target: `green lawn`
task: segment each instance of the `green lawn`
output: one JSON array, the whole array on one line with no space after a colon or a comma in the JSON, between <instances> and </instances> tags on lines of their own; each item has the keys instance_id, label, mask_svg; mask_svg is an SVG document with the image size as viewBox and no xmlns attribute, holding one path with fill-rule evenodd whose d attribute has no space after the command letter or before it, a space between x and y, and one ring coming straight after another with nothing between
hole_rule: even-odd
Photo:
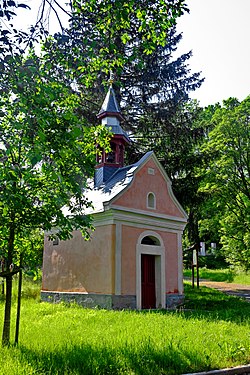
<instances>
[{"instance_id":1,"label":"green lawn","mask_svg":"<svg viewBox=\"0 0 250 375\"><path fill-rule=\"evenodd\" d=\"M246 273L238 271L231 270L230 268L226 269L214 269L200 268L199 270L199 274L200 278L201 278L214 281L229 282L247 285L250 285L250 272ZM184 270L184 277L190 277L191 279L191 269L188 269Z\"/></svg>"},{"instance_id":2,"label":"green lawn","mask_svg":"<svg viewBox=\"0 0 250 375\"><path fill-rule=\"evenodd\" d=\"M178 374L219 368L250 363L250 304L234 297L230 297L213 290L203 287L199 291L186 284L186 304L178 311L113 311L84 309L75 305L41 303L33 298L26 298L31 294L35 296L34 290L30 293L27 289L23 300L20 333L20 343L18 347L0 348L0 374L16 375L49 374L139 374L143 375ZM2 330L3 308L3 302L0 302L0 326ZM13 311L13 319L16 310L14 306Z\"/></svg>"}]
</instances>

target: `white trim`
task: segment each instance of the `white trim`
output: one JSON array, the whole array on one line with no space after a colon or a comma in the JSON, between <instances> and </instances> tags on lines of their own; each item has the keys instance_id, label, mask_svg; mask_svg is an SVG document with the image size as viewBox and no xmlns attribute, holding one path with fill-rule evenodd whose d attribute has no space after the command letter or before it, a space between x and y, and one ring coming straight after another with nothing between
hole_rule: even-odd
<instances>
[{"instance_id":1,"label":"white trim","mask_svg":"<svg viewBox=\"0 0 250 375\"><path fill-rule=\"evenodd\" d=\"M165 308L166 304L166 286L165 282L166 278L165 257L165 248L163 244L163 240L159 234L153 231L143 231L138 238L136 249L136 303L137 309L141 309L141 255L144 254L154 255L156 257L155 261L156 273L156 308L161 308L159 307ZM142 245L141 243L142 239L147 236L152 236L156 237L159 241L161 245L160 246Z\"/></svg>"},{"instance_id":2,"label":"white trim","mask_svg":"<svg viewBox=\"0 0 250 375\"><path fill-rule=\"evenodd\" d=\"M111 224L121 223L123 225L131 227L136 228L147 230L159 231L169 233L173 233L178 234L179 232L181 236L183 232L181 229L173 229L162 227L151 225L139 224L137 223L119 220L114 220ZM104 225L108 225L107 223L99 225L96 225L96 223L93 225L96 227Z\"/></svg>"},{"instance_id":3,"label":"white trim","mask_svg":"<svg viewBox=\"0 0 250 375\"><path fill-rule=\"evenodd\" d=\"M109 225L114 224L119 221L127 224L127 225L131 224L136 227L136 226L140 225L144 227L148 226L151 228L164 230L164 229L183 232L185 227L186 223L185 221L174 220L174 218L168 219L160 217L156 217L152 213L151 215L147 214L146 215L133 213L126 210L122 211L114 210L109 210L105 212L93 215L93 225L96 227L104 225Z\"/></svg>"},{"instance_id":4,"label":"white trim","mask_svg":"<svg viewBox=\"0 0 250 375\"><path fill-rule=\"evenodd\" d=\"M151 230L147 230L143 232L139 235L138 239L137 244L140 244L141 246L141 242L144 237L156 237L160 243L160 247L164 247L162 238L161 237L159 234ZM148 246L150 245L145 245Z\"/></svg>"},{"instance_id":5,"label":"white trim","mask_svg":"<svg viewBox=\"0 0 250 375\"><path fill-rule=\"evenodd\" d=\"M180 294L182 294L184 290L183 283L183 260L182 243L182 234L180 233L179 232L177 236L178 256L178 290Z\"/></svg>"},{"instance_id":6,"label":"white trim","mask_svg":"<svg viewBox=\"0 0 250 375\"><path fill-rule=\"evenodd\" d=\"M115 247L116 245L115 252L115 295L121 295L121 272L122 274L121 265L121 261L122 241L122 224L120 223L116 223L116 238Z\"/></svg>"},{"instance_id":7,"label":"white trim","mask_svg":"<svg viewBox=\"0 0 250 375\"><path fill-rule=\"evenodd\" d=\"M131 213L131 214L135 214L153 217L174 221L181 222L186 224L187 223L187 219L183 217L178 217L178 216L162 214L162 213L153 212L145 210L136 209L128 207L126 207L118 205L113 205L113 204L104 212L107 212L112 209Z\"/></svg>"}]
</instances>

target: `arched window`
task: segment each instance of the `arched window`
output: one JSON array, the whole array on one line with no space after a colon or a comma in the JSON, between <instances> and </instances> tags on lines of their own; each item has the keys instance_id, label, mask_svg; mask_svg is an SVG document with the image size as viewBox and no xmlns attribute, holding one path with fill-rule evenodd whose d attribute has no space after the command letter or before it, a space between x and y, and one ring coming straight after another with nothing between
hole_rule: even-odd
<instances>
[{"instance_id":1,"label":"arched window","mask_svg":"<svg viewBox=\"0 0 250 375\"><path fill-rule=\"evenodd\" d=\"M115 163L116 149L116 144L112 142L111 142L110 146L112 151L108 152L106 159L106 162L109 163Z\"/></svg>"},{"instance_id":2,"label":"arched window","mask_svg":"<svg viewBox=\"0 0 250 375\"><path fill-rule=\"evenodd\" d=\"M153 236L146 236L141 240L141 244L144 245L159 246L161 245L159 239Z\"/></svg>"},{"instance_id":3,"label":"arched window","mask_svg":"<svg viewBox=\"0 0 250 375\"><path fill-rule=\"evenodd\" d=\"M155 209L156 207L156 201L155 194L151 192L149 194L148 192L147 199L147 208Z\"/></svg>"}]
</instances>

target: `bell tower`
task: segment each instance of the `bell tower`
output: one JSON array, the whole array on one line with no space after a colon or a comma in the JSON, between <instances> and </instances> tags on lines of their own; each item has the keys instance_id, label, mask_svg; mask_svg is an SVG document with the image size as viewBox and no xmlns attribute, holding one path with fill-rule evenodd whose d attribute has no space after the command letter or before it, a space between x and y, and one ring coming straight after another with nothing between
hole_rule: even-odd
<instances>
[{"instance_id":1,"label":"bell tower","mask_svg":"<svg viewBox=\"0 0 250 375\"><path fill-rule=\"evenodd\" d=\"M95 174L95 186L98 187L102 184L106 182L115 172L119 168L124 167L124 154L126 145L131 142L126 132L122 128L120 124L124 119L122 115L118 104L116 99L114 90L112 86L112 81L110 78L110 86L107 94L100 111L96 117L101 120L102 124L108 128L113 134L111 139L110 144L111 151L107 153L105 150L101 150L101 154L97 155L97 162Z\"/></svg>"}]
</instances>

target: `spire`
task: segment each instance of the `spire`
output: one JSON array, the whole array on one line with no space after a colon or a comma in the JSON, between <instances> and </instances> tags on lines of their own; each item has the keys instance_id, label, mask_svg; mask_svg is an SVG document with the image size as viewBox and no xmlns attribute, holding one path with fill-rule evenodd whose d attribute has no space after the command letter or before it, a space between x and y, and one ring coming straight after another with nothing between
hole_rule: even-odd
<instances>
[{"instance_id":1,"label":"spire","mask_svg":"<svg viewBox=\"0 0 250 375\"><path fill-rule=\"evenodd\" d=\"M97 162L95 176L95 186L97 187L106 181L118 168L123 167L124 163L124 153L126 145L131 142L129 137L125 131L121 128L120 121L124 120L119 107L115 94L114 90L112 86L114 78L112 72L110 75L109 84L110 84L108 92L103 103L100 111L97 116L98 119L101 119L103 125L107 127L113 134L110 142L110 146L111 150L107 153L103 149L97 157Z\"/></svg>"},{"instance_id":2,"label":"spire","mask_svg":"<svg viewBox=\"0 0 250 375\"><path fill-rule=\"evenodd\" d=\"M101 119L105 117L110 116L117 117L120 121L124 120L123 116L122 115L118 104L116 98L115 93L113 88L114 76L111 70L110 75L109 84L110 84L108 92L103 103L100 111L97 116L97 118Z\"/></svg>"},{"instance_id":3,"label":"spire","mask_svg":"<svg viewBox=\"0 0 250 375\"><path fill-rule=\"evenodd\" d=\"M102 120L102 124L109 128L114 135L119 135L124 137L126 143L130 143L131 142L127 134L122 128L120 124L121 121L124 121L124 117L122 116L121 111L116 98L114 89L113 88L114 76L112 72L110 72L110 78L108 82L109 82L110 86L104 101L102 105L101 109L97 115L97 118Z\"/></svg>"}]
</instances>

